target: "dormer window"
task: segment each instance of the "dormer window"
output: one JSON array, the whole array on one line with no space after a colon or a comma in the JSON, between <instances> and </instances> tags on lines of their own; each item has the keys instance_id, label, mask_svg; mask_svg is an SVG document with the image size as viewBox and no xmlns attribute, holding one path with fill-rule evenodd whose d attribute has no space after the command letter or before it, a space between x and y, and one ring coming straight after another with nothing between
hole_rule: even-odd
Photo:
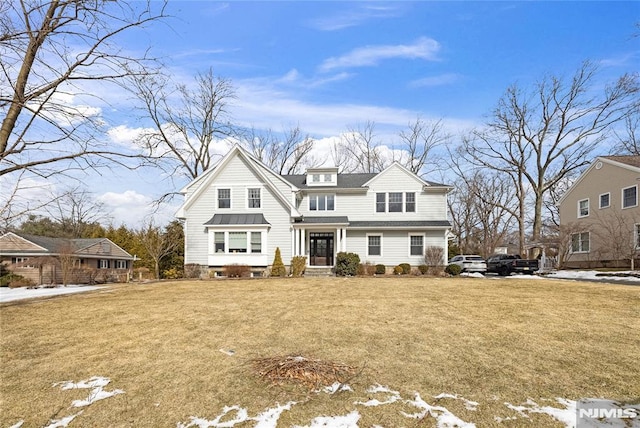
<instances>
[{"instance_id":1,"label":"dormer window","mask_svg":"<svg viewBox=\"0 0 640 428\"><path fill-rule=\"evenodd\" d=\"M307 181L307 186L330 187L328 186L335 187L337 184L338 167L322 167L320 168L311 168L306 171Z\"/></svg>"}]
</instances>

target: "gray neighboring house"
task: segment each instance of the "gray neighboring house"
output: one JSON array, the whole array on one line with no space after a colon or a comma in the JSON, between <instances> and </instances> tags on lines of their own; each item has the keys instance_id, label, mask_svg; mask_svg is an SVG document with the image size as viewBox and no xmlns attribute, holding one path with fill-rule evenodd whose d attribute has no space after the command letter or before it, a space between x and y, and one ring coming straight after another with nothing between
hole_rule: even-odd
<instances>
[{"instance_id":1,"label":"gray neighboring house","mask_svg":"<svg viewBox=\"0 0 640 428\"><path fill-rule=\"evenodd\" d=\"M333 268L337 252L353 252L359 254L361 261L393 267L403 262L416 266L424 263L425 249L430 246L442 247L444 265L447 257L447 238L451 225L447 218L447 195L453 187L423 180L399 164L394 163L380 173L362 174L339 174L336 167L313 168L300 175L278 175L244 149L236 144L217 164L183 188L184 202L175 216L183 221L185 233L185 264L196 264L209 271L219 271L226 265L241 264L264 269L272 264L277 246L281 251L283 261L287 266L293 256L307 256L307 270Z\"/></svg>"},{"instance_id":2,"label":"gray neighboring house","mask_svg":"<svg viewBox=\"0 0 640 428\"><path fill-rule=\"evenodd\" d=\"M107 238L83 239L71 239L47 237L9 232L0 237L0 262L9 270L31 280L36 284L42 284L61 283L63 274L60 260L61 256L72 261L73 267L70 280L74 283L86 283L94 279L104 280L109 279L125 281L132 272L134 257ZM89 270L95 271L90 275Z\"/></svg>"},{"instance_id":3,"label":"gray neighboring house","mask_svg":"<svg viewBox=\"0 0 640 428\"><path fill-rule=\"evenodd\" d=\"M588 268L605 266L615 266L628 267L632 258L637 258L640 253L640 210L638 188L640 177L640 156L603 156L595 159L588 168L567 191L559 201L560 223L569 239L564 266L571 268Z\"/></svg>"}]
</instances>

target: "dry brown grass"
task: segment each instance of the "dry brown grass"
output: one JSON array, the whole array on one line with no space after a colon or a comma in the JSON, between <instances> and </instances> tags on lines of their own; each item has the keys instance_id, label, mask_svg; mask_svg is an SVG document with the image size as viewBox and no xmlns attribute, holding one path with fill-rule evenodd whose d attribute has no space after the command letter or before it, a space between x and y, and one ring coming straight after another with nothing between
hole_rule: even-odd
<instances>
[{"instance_id":1,"label":"dry brown grass","mask_svg":"<svg viewBox=\"0 0 640 428\"><path fill-rule=\"evenodd\" d=\"M595 397L637 401L640 396L640 371L638 367L640 320L640 287L556 281L414 278L340 278L202 281L116 286L107 291L0 306L0 427L7 427L23 419L26 427L45 426L49 421L76 413L70 402L87 397L87 390L63 391L53 383L102 376L112 379L105 390L122 389L126 393L91 404L69 427L173 427L195 415L212 420L228 405L246 406L251 416L289 401L299 402L280 417L278 426L305 425L319 415L344 415L356 409L363 415L359 426L435 426L433 418L415 422L400 415L400 410L413 413L416 408L403 404L366 408L352 404L372 398L385 399L385 395L366 393L368 387L378 383L399 391L403 398L412 398L416 391L429 403L437 403L432 397L445 391L480 403L476 412L466 409L459 400L445 399L438 401L462 419L483 426L521 426L523 418L498 424L493 417L519 416L503 403L523 404L529 397L546 406L545 399ZM310 393L307 388L291 386L270 387L246 364L252 359L286 355L300 351L319 359L367 368L349 382L354 391L330 394ZM532 415L527 426L559 426L547 415ZM232 357L219 349L234 349Z\"/></svg>"}]
</instances>

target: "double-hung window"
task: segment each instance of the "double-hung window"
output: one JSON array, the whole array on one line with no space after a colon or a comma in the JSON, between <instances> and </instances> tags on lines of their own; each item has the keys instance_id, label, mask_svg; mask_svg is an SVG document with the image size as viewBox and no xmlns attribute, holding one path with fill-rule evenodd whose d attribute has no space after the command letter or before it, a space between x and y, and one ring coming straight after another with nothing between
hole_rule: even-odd
<instances>
[{"instance_id":1,"label":"double-hung window","mask_svg":"<svg viewBox=\"0 0 640 428\"><path fill-rule=\"evenodd\" d=\"M369 256L381 256L381 245L382 237L379 235L370 235L367 237L368 241L367 254Z\"/></svg>"},{"instance_id":2,"label":"double-hung window","mask_svg":"<svg viewBox=\"0 0 640 428\"><path fill-rule=\"evenodd\" d=\"M610 193L604 193L599 196L599 208L601 209L608 208L610 205Z\"/></svg>"},{"instance_id":3,"label":"double-hung window","mask_svg":"<svg viewBox=\"0 0 640 428\"><path fill-rule=\"evenodd\" d=\"M262 251L262 233L260 232L251 232L251 253L261 253Z\"/></svg>"},{"instance_id":4,"label":"double-hung window","mask_svg":"<svg viewBox=\"0 0 640 428\"><path fill-rule=\"evenodd\" d=\"M403 202L403 195L400 191L396 193L389 193L389 212L402 212Z\"/></svg>"},{"instance_id":5,"label":"double-hung window","mask_svg":"<svg viewBox=\"0 0 640 428\"><path fill-rule=\"evenodd\" d=\"M424 256L424 235L410 235L410 256Z\"/></svg>"},{"instance_id":6,"label":"double-hung window","mask_svg":"<svg viewBox=\"0 0 640 428\"><path fill-rule=\"evenodd\" d=\"M335 211L335 195L311 194L309 197L309 211Z\"/></svg>"},{"instance_id":7,"label":"double-hung window","mask_svg":"<svg viewBox=\"0 0 640 428\"><path fill-rule=\"evenodd\" d=\"M218 208L231 208L231 189L218 189Z\"/></svg>"},{"instance_id":8,"label":"double-hung window","mask_svg":"<svg viewBox=\"0 0 640 428\"><path fill-rule=\"evenodd\" d=\"M571 243L571 252L574 253L585 252L589 252L590 248L590 237L589 232L584 232L580 233L576 233L571 235L572 240Z\"/></svg>"},{"instance_id":9,"label":"double-hung window","mask_svg":"<svg viewBox=\"0 0 640 428\"><path fill-rule=\"evenodd\" d=\"M229 232L229 253L247 253L247 232Z\"/></svg>"},{"instance_id":10,"label":"double-hung window","mask_svg":"<svg viewBox=\"0 0 640 428\"><path fill-rule=\"evenodd\" d=\"M225 233L223 232L215 232L214 235L214 251L217 253L224 253L225 251Z\"/></svg>"},{"instance_id":11,"label":"double-hung window","mask_svg":"<svg viewBox=\"0 0 640 428\"><path fill-rule=\"evenodd\" d=\"M116 269L127 269L127 261L125 260L117 260L116 263Z\"/></svg>"},{"instance_id":12,"label":"double-hung window","mask_svg":"<svg viewBox=\"0 0 640 428\"><path fill-rule=\"evenodd\" d=\"M589 215L589 199L585 199L578 201L578 218L590 216Z\"/></svg>"},{"instance_id":13,"label":"double-hung window","mask_svg":"<svg viewBox=\"0 0 640 428\"><path fill-rule=\"evenodd\" d=\"M110 267L110 265L109 260L105 259L100 259L99 262L99 269L109 269Z\"/></svg>"},{"instance_id":14,"label":"double-hung window","mask_svg":"<svg viewBox=\"0 0 640 428\"><path fill-rule=\"evenodd\" d=\"M386 212L386 193L376 193L376 212Z\"/></svg>"},{"instance_id":15,"label":"double-hung window","mask_svg":"<svg viewBox=\"0 0 640 428\"><path fill-rule=\"evenodd\" d=\"M249 188L248 191L248 208L260 208L261 206L261 189L259 188Z\"/></svg>"},{"instance_id":16,"label":"double-hung window","mask_svg":"<svg viewBox=\"0 0 640 428\"><path fill-rule=\"evenodd\" d=\"M637 186L631 186L623 189L622 194L622 208L627 208L634 207L638 205L637 200Z\"/></svg>"},{"instance_id":17,"label":"double-hung window","mask_svg":"<svg viewBox=\"0 0 640 428\"><path fill-rule=\"evenodd\" d=\"M406 194L405 192L405 212L415 212L416 208L415 193L411 192L407 192Z\"/></svg>"}]
</instances>

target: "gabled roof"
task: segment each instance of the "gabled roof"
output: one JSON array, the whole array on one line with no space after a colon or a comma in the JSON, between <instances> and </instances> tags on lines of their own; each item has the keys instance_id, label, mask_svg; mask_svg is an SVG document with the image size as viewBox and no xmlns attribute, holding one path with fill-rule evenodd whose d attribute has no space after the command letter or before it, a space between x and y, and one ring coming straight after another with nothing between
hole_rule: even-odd
<instances>
[{"instance_id":1,"label":"gabled roof","mask_svg":"<svg viewBox=\"0 0 640 428\"><path fill-rule=\"evenodd\" d=\"M626 156L603 156L600 158L616 162L635 167L640 169L640 156L636 155L630 155Z\"/></svg>"},{"instance_id":2,"label":"gabled roof","mask_svg":"<svg viewBox=\"0 0 640 428\"><path fill-rule=\"evenodd\" d=\"M176 214L178 218L184 217L184 210L189 206L207 189L209 184L215 179L234 156L240 156L244 158L249 166L253 171L276 196L283 204L289 208L292 213L299 214L296 208L286 196L282 194L278 188L273 183L271 179L280 181L291 187L293 191L297 190L292 183L287 181L281 176L272 171L260 161L239 145L235 144L231 149L220 161L216 166L206 171L184 187L181 191L184 195L190 187L197 184L195 191L191 194L187 198ZM268 179L267 175L271 176Z\"/></svg>"},{"instance_id":3,"label":"gabled roof","mask_svg":"<svg viewBox=\"0 0 640 428\"><path fill-rule=\"evenodd\" d=\"M640 156L632 155L627 156L600 156L593 160L591 164L566 191L558 201L556 204L558 207L589 173L592 169L598 169L602 167L601 162L621 168L633 171L640 173Z\"/></svg>"},{"instance_id":4,"label":"gabled roof","mask_svg":"<svg viewBox=\"0 0 640 428\"><path fill-rule=\"evenodd\" d=\"M443 184L428 181L424 180L414 173L395 160L393 163L382 171L375 175L369 180L362 185L367 186L372 182L376 180L381 177L389 171L395 168L400 170L407 174L407 176L422 184L426 188L432 187L435 188L444 188L451 189L451 186Z\"/></svg>"},{"instance_id":5,"label":"gabled roof","mask_svg":"<svg viewBox=\"0 0 640 428\"><path fill-rule=\"evenodd\" d=\"M60 238L10 232L0 237L0 240L11 236L16 237L28 244L33 244L39 248L33 249L8 249L0 247L0 254L14 254L53 255L67 251L67 247L75 253L84 257L93 255L98 256L103 256L107 258L114 257L111 255L97 254L93 254L87 251L81 254L80 252L102 242L106 242L122 251L125 255L121 256L128 259L133 259L133 256L107 238L75 239Z\"/></svg>"}]
</instances>

